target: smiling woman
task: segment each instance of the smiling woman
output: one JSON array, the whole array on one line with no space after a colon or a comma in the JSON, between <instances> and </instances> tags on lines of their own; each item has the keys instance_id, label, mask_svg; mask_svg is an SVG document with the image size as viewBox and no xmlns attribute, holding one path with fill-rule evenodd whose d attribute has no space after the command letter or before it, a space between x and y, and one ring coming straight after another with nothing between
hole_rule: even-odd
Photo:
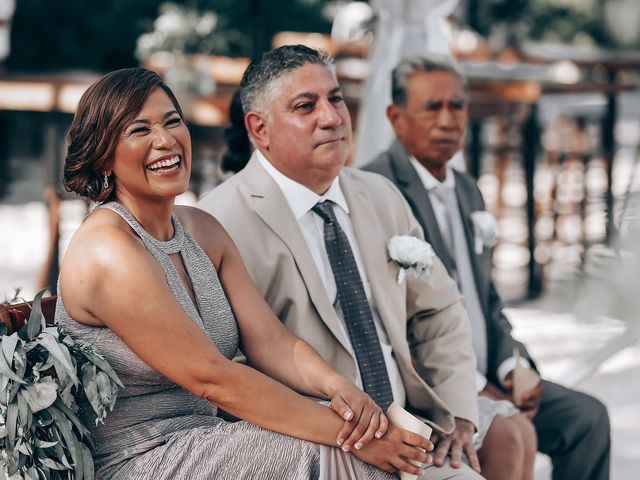
<instances>
[{"instance_id":1,"label":"smiling woman","mask_svg":"<svg viewBox=\"0 0 640 480\"><path fill-rule=\"evenodd\" d=\"M78 104L77 111L82 112L82 116L76 115L68 135L69 143L63 182L66 189L95 201L111 200L115 198L114 181L109 179L112 171L110 161L124 136L131 136L136 125L140 131L145 129L138 123L145 123L143 119L136 120L138 114L146 102L151 90L158 89L154 94L157 98L161 98L161 91L166 99L163 107L168 107L173 121L182 124L182 111L173 93L158 77L143 69L129 69L114 72L104 77L103 81L93 84L85 93ZM118 88L127 94L127 102L123 100L104 105L99 102L109 94L107 87L109 80L120 77ZM125 76L121 72L132 72ZM125 129L129 129L129 134L125 135ZM142 136L142 132L137 132L136 136ZM187 136L188 130L182 125ZM149 120L145 121L148 128Z\"/></svg>"},{"instance_id":2,"label":"smiling woman","mask_svg":"<svg viewBox=\"0 0 640 480\"><path fill-rule=\"evenodd\" d=\"M176 99L156 74L143 69L124 69L107 75L87 90L80 102L70 130L64 177L65 187L100 203L77 230L70 243L60 272L56 318L63 331L90 344L111 363L125 386L105 425L95 426L88 404L81 406L80 415L95 437L96 477L112 479L237 478L333 478L331 471L358 471L354 478L389 479L389 474L357 458L367 460L390 472L400 468L417 473L421 471L407 461L428 462L431 445L425 438L389 425L379 406L347 380L331 369L309 345L291 334L271 312L246 271L235 245L219 223L201 210L174 206L175 197L187 189L191 164L191 140ZM230 361L240 347L255 369ZM218 407L245 421L229 424L217 415ZM331 400L331 409L299 394ZM356 457L346 453L356 444Z\"/></svg>"}]
</instances>

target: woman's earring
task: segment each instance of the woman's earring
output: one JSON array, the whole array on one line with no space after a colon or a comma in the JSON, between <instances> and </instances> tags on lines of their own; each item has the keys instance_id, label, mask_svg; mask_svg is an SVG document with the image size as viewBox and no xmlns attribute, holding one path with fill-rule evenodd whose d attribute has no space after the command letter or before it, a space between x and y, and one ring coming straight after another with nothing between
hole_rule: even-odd
<instances>
[{"instance_id":1,"label":"woman's earring","mask_svg":"<svg viewBox=\"0 0 640 480\"><path fill-rule=\"evenodd\" d=\"M102 175L104 175L103 182L103 189L107 189L109 186L109 178L106 173Z\"/></svg>"}]
</instances>

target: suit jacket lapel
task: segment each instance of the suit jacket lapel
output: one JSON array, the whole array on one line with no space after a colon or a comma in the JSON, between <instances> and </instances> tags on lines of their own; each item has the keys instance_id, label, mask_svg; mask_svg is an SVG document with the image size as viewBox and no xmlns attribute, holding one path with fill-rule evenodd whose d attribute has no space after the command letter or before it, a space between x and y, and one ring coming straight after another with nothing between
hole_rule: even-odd
<instances>
[{"instance_id":1,"label":"suit jacket lapel","mask_svg":"<svg viewBox=\"0 0 640 480\"><path fill-rule=\"evenodd\" d=\"M479 297L481 300L486 298L486 282L482 281L479 275L478 261L474 246L475 240L475 232L471 214L474 210L469 192L465 190L461 175L454 171L454 175L456 176L455 189L456 194L464 227L467 244L475 279L476 286L479 291ZM483 301L483 309L486 309Z\"/></svg>"},{"instance_id":2,"label":"suit jacket lapel","mask_svg":"<svg viewBox=\"0 0 640 480\"><path fill-rule=\"evenodd\" d=\"M240 188L243 194L248 197L249 203L256 213L282 241L290 251L307 289L309 296L321 319L345 349L350 350L341 325L334 308L327 295L326 290L319 275L315 264L301 230L280 188L259 163L254 155L245 168L247 180Z\"/></svg>"},{"instance_id":3,"label":"suit jacket lapel","mask_svg":"<svg viewBox=\"0 0 640 480\"><path fill-rule=\"evenodd\" d=\"M438 256L446 267L449 272L452 272L454 263L438 227L437 220L427 192L415 169L411 163L406 152L397 139L392 145L390 152L396 161L392 163L397 185L409 202L418 221L424 228L425 239L430 243Z\"/></svg>"},{"instance_id":4,"label":"suit jacket lapel","mask_svg":"<svg viewBox=\"0 0 640 480\"><path fill-rule=\"evenodd\" d=\"M374 204L366 187L353 177L344 169L340 176L340 184L350 209L350 217L359 250L362 257L368 280L372 291L373 301L391 343L397 355L408 358L410 354L406 340L406 321L397 321L406 314L400 309L405 303L404 294L401 287L389 288L389 276L397 273L394 268L391 273L387 253L387 245L389 238L385 234L377 217L377 213L373 207Z\"/></svg>"}]
</instances>

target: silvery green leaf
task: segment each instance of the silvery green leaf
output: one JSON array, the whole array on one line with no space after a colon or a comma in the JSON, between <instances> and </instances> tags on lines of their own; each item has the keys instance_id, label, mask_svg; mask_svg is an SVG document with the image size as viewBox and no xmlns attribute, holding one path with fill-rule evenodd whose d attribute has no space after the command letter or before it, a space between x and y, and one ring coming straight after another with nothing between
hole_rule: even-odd
<instances>
[{"instance_id":1,"label":"silvery green leaf","mask_svg":"<svg viewBox=\"0 0 640 480\"><path fill-rule=\"evenodd\" d=\"M6 437L6 427L3 425L4 426L0 426L0 439L1 439Z\"/></svg>"},{"instance_id":2,"label":"silvery green leaf","mask_svg":"<svg viewBox=\"0 0 640 480\"><path fill-rule=\"evenodd\" d=\"M59 344L54 336L47 332L43 332L36 342L44 348L56 359L57 363L55 363L56 372L59 376L62 374L71 377L72 381L77 385L78 381L73 364L71 363L68 351L64 345ZM59 366L63 367L64 371L58 369Z\"/></svg>"},{"instance_id":3,"label":"silvery green leaf","mask_svg":"<svg viewBox=\"0 0 640 480\"><path fill-rule=\"evenodd\" d=\"M11 450L6 452L6 457L7 475L10 477L18 472L19 466L19 452Z\"/></svg>"},{"instance_id":4,"label":"silvery green leaf","mask_svg":"<svg viewBox=\"0 0 640 480\"><path fill-rule=\"evenodd\" d=\"M101 418L103 410L99 396L99 390L96 378L96 366L90 363L84 363L81 368L82 382L85 393L95 413Z\"/></svg>"},{"instance_id":5,"label":"silvery green leaf","mask_svg":"<svg viewBox=\"0 0 640 480\"><path fill-rule=\"evenodd\" d=\"M27 431L30 430L32 422L32 410L29 404L27 399L23 398L24 392L20 391L18 394L19 418L21 424L25 426Z\"/></svg>"},{"instance_id":6,"label":"silvery green leaf","mask_svg":"<svg viewBox=\"0 0 640 480\"><path fill-rule=\"evenodd\" d=\"M93 459L91 452L87 446L81 442L80 447L83 453L83 471L85 480L94 480L95 476L94 464Z\"/></svg>"},{"instance_id":7,"label":"silvery green leaf","mask_svg":"<svg viewBox=\"0 0 640 480\"><path fill-rule=\"evenodd\" d=\"M49 448L54 446L59 442L55 441L46 441L38 439L35 440L36 447L44 449L45 448Z\"/></svg>"},{"instance_id":8,"label":"silvery green leaf","mask_svg":"<svg viewBox=\"0 0 640 480\"><path fill-rule=\"evenodd\" d=\"M120 387L124 388L124 386L119 378L116 373L106 360L96 353L90 350L83 351L83 353L87 358L89 360L96 365L99 369L103 371Z\"/></svg>"},{"instance_id":9,"label":"silvery green leaf","mask_svg":"<svg viewBox=\"0 0 640 480\"><path fill-rule=\"evenodd\" d=\"M67 468L65 469L71 470L74 468L72 464L71 464L66 456L62 456L61 461L61 463ZM77 440L74 434L74 445L77 444Z\"/></svg>"},{"instance_id":10,"label":"silvery green leaf","mask_svg":"<svg viewBox=\"0 0 640 480\"><path fill-rule=\"evenodd\" d=\"M17 447L17 450L25 455L29 455L28 456L32 455L32 452L28 443L20 441Z\"/></svg>"},{"instance_id":11,"label":"silvery green leaf","mask_svg":"<svg viewBox=\"0 0 640 480\"><path fill-rule=\"evenodd\" d=\"M81 480L84 476L83 472L84 462L83 455L84 457L84 452L80 446L81 442L79 442L77 438L74 438L75 458L72 457L74 462L73 468L75 477L76 480Z\"/></svg>"},{"instance_id":12,"label":"silvery green leaf","mask_svg":"<svg viewBox=\"0 0 640 480\"><path fill-rule=\"evenodd\" d=\"M115 399L113 395L112 396L111 382L108 376L102 371L98 371L96 375L96 381L98 386L99 396L100 401L102 405L110 405Z\"/></svg>"},{"instance_id":13,"label":"silvery green leaf","mask_svg":"<svg viewBox=\"0 0 640 480\"><path fill-rule=\"evenodd\" d=\"M71 422L66 418L65 414L55 407L50 407L49 411L55 420L57 428L64 442L64 444L69 451L74 462L76 454L74 439L76 438L71 429Z\"/></svg>"},{"instance_id":14,"label":"silvery green leaf","mask_svg":"<svg viewBox=\"0 0 640 480\"><path fill-rule=\"evenodd\" d=\"M14 362L14 366L13 368L16 373L20 378L24 378L27 368L27 364L28 362L26 353L19 343L16 349L15 349L13 358Z\"/></svg>"},{"instance_id":15,"label":"silvery green leaf","mask_svg":"<svg viewBox=\"0 0 640 480\"><path fill-rule=\"evenodd\" d=\"M3 336L1 342L2 349L2 353L8 365L12 364L14 352L18 343L19 339L16 332L9 336Z\"/></svg>"},{"instance_id":16,"label":"silvery green leaf","mask_svg":"<svg viewBox=\"0 0 640 480\"><path fill-rule=\"evenodd\" d=\"M55 399L54 406L66 415L67 418L71 421L82 437L87 437L91 438L91 434L81 422L78 418L73 411L72 411L65 405L64 405L60 399Z\"/></svg>"},{"instance_id":17,"label":"silvery green leaf","mask_svg":"<svg viewBox=\"0 0 640 480\"><path fill-rule=\"evenodd\" d=\"M45 457L46 458L41 458L40 461L42 465L52 470L64 470L68 469L62 464L57 462L49 458Z\"/></svg>"},{"instance_id":18,"label":"silvery green leaf","mask_svg":"<svg viewBox=\"0 0 640 480\"><path fill-rule=\"evenodd\" d=\"M49 470L38 467L37 467L39 478L39 480L51 480L51 476Z\"/></svg>"},{"instance_id":19,"label":"silvery green leaf","mask_svg":"<svg viewBox=\"0 0 640 480\"><path fill-rule=\"evenodd\" d=\"M39 474L35 466L28 467L25 473L29 475L29 477L33 480L39 480Z\"/></svg>"},{"instance_id":20,"label":"silvery green leaf","mask_svg":"<svg viewBox=\"0 0 640 480\"><path fill-rule=\"evenodd\" d=\"M16 375L16 373L10 368L5 359L4 355L0 355L0 375L6 376L15 381L21 384L25 384L25 381Z\"/></svg>"},{"instance_id":21,"label":"silvery green leaf","mask_svg":"<svg viewBox=\"0 0 640 480\"><path fill-rule=\"evenodd\" d=\"M32 340L36 338L40 333L45 325L45 321L44 316L42 313L41 304L41 300L46 290L41 290L35 297L32 306L31 312L29 318L27 322L27 334L28 338Z\"/></svg>"},{"instance_id":22,"label":"silvery green leaf","mask_svg":"<svg viewBox=\"0 0 640 480\"><path fill-rule=\"evenodd\" d=\"M8 404L7 409L6 427L7 433L7 445L9 449L13 449L16 443L17 429L18 408L17 403L13 402Z\"/></svg>"},{"instance_id":23,"label":"silvery green leaf","mask_svg":"<svg viewBox=\"0 0 640 480\"><path fill-rule=\"evenodd\" d=\"M71 382L64 387L62 391L59 391L59 395L64 404L70 406L75 405L75 399L72 390L74 386Z\"/></svg>"}]
</instances>

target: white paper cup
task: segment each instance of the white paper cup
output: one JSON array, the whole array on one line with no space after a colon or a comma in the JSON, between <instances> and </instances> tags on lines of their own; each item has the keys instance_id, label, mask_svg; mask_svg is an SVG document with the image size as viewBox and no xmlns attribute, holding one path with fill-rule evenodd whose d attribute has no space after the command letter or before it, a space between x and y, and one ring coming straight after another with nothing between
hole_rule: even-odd
<instances>
[{"instance_id":1,"label":"white paper cup","mask_svg":"<svg viewBox=\"0 0 640 480\"><path fill-rule=\"evenodd\" d=\"M432 430L430 427L394 402L392 402L387 412L387 417L394 425L422 436L429 440ZM400 475L401 480L417 480L417 475L410 474L405 472L401 472ZM411 461L415 466L422 467L422 463Z\"/></svg>"}]
</instances>

